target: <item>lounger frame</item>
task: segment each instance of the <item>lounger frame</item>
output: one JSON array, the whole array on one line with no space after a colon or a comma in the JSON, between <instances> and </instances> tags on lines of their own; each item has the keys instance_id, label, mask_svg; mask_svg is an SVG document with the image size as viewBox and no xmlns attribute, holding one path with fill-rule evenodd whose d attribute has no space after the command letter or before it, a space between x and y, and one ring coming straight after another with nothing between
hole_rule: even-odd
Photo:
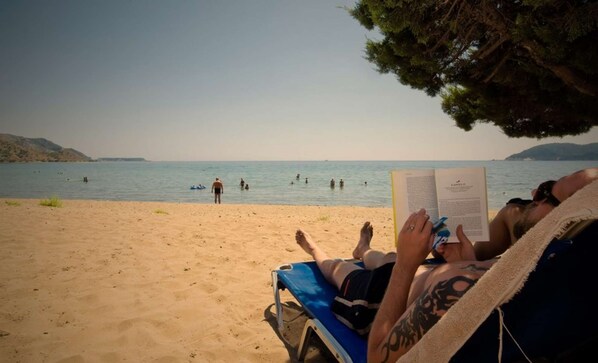
<instances>
[{"instance_id":1,"label":"lounger frame","mask_svg":"<svg viewBox=\"0 0 598 363\"><path fill-rule=\"evenodd\" d=\"M336 288L325 281L314 261L281 265L272 271L272 281L278 329L282 332L283 326L283 308L280 298L280 290L287 289L304 309L308 318L304 326L297 353L298 360L303 361L310 345L312 335L315 333L339 362L366 362L367 341L356 333L338 321L329 309L333 298L336 293ZM293 281L298 278L287 275L295 269L303 269L305 274L301 274L300 278L306 278L302 281ZM303 288L311 289L316 288L322 294L311 294L309 298L303 295Z\"/></svg>"}]
</instances>

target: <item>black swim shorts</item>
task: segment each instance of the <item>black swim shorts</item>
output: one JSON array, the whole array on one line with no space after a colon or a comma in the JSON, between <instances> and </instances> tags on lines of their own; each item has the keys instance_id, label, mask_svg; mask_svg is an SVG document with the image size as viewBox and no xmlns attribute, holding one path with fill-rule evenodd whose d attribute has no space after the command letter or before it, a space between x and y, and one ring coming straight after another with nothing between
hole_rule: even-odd
<instances>
[{"instance_id":1,"label":"black swim shorts","mask_svg":"<svg viewBox=\"0 0 598 363\"><path fill-rule=\"evenodd\" d=\"M340 321L361 335L366 335L368 334L389 282L394 262L390 262L373 270L362 269L353 271L347 275L342 284L341 289L335 298L331 306L332 311Z\"/></svg>"}]
</instances>

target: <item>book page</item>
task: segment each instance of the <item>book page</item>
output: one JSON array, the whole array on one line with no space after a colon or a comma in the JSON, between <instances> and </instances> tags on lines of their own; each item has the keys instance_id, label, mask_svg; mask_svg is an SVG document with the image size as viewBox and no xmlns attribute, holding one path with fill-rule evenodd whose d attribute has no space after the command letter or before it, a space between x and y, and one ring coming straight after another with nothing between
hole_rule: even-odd
<instances>
[{"instance_id":1,"label":"book page","mask_svg":"<svg viewBox=\"0 0 598 363\"><path fill-rule=\"evenodd\" d=\"M434 173L434 169L411 169L409 170L397 170L391 171L391 180L395 234L395 245L400 230L411 213L416 212L421 208L425 208L431 219L434 220L438 219L438 209Z\"/></svg>"},{"instance_id":2,"label":"book page","mask_svg":"<svg viewBox=\"0 0 598 363\"><path fill-rule=\"evenodd\" d=\"M489 240L489 231L486 178L485 168L482 167L478 168L462 168L436 169L436 185L438 201L438 211L439 215L448 217L446 224L451 234L449 242L458 242L456 235L456 229L457 225L462 224L465 235L473 242Z\"/></svg>"}]
</instances>

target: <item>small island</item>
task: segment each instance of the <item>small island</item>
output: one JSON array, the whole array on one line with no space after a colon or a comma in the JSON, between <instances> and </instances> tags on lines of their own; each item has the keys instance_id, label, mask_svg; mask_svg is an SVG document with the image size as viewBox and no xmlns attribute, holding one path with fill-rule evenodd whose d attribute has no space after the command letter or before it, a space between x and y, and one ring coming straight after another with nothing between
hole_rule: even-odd
<instances>
[{"instance_id":1,"label":"small island","mask_svg":"<svg viewBox=\"0 0 598 363\"><path fill-rule=\"evenodd\" d=\"M102 161L113 162L132 162L130 161L138 162L149 161L144 158L138 157L101 157L103 158L98 158L97 161L102 162Z\"/></svg>"}]
</instances>

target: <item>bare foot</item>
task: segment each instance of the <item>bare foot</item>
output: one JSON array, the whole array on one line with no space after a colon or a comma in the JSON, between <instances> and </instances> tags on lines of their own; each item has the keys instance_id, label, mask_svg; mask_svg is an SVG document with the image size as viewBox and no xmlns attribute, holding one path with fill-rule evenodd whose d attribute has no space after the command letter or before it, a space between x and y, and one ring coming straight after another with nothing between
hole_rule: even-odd
<instances>
[{"instance_id":1,"label":"bare foot","mask_svg":"<svg viewBox=\"0 0 598 363\"><path fill-rule=\"evenodd\" d=\"M366 251L370 250L370 243L373 236L373 227L369 221L365 222L360 231L360 239L358 243L353 252L353 258L358 259L362 259Z\"/></svg>"},{"instance_id":2,"label":"bare foot","mask_svg":"<svg viewBox=\"0 0 598 363\"><path fill-rule=\"evenodd\" d=\"M306 232L300 229L296 230L296 234L295 238L298 245L307 253L311 256L314 257L314 253L317 248L317 247L311 236Z\"/></svg>"}]
</instances>

